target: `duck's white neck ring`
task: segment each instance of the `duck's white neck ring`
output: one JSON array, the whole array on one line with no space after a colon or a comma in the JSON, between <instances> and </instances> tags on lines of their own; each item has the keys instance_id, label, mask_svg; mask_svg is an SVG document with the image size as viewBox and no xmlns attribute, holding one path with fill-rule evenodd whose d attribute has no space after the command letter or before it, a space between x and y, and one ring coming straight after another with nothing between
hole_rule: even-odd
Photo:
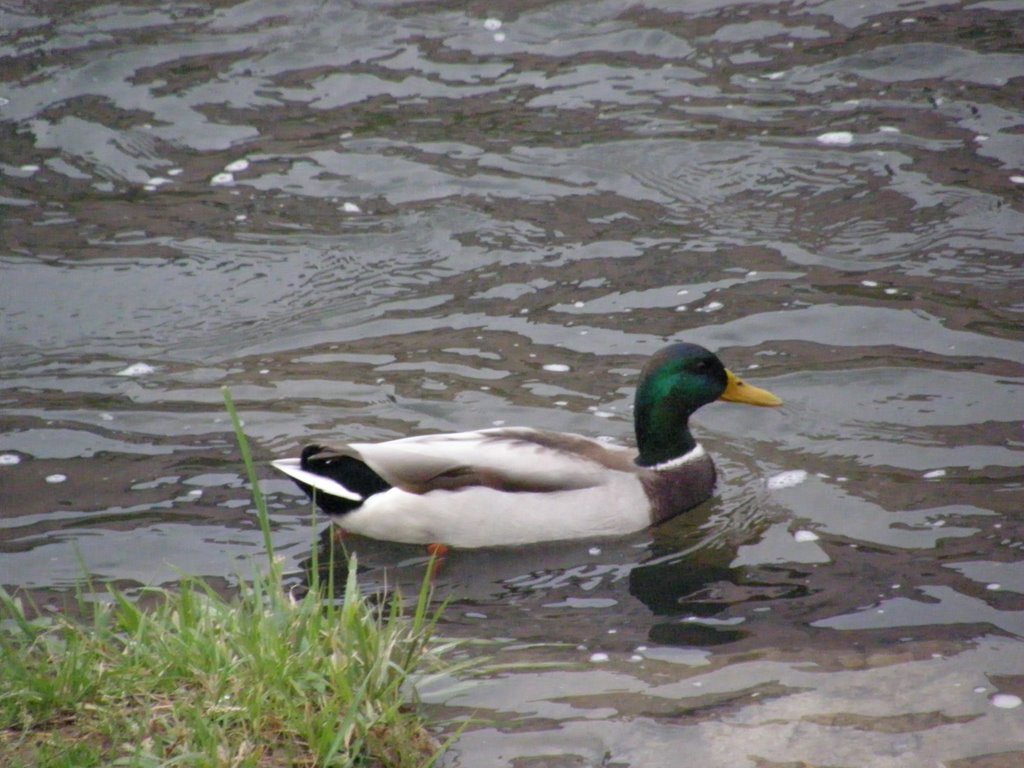
<instances>
[{"instance_id":1,"label":"duck's white neck ring","mask_svg":"<svg viewBox=\"0 0 1024 768\"><path fill-rule=\"evenodd\" d=\"M652 466L648 469L655 471L663 471L673 469L698 459L706 455L706 451L700 443L697 443L695 447L685 454L667 461Z\"/></svg>"}]
</instances>

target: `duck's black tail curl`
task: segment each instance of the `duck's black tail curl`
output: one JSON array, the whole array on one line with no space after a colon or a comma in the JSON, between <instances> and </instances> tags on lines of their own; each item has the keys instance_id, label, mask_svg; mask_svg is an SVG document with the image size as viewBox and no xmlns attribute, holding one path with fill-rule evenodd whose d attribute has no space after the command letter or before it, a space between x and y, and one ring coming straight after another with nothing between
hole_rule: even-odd
<instances>
[{"instance_id":1,"label":"duck's black tail curl","mask_svg":"<svg viewBox=\"0 0 1024 768\"><path fill-rule=\"evenodd\" d=\"M358 458L340 453L327 447L315 443L304 447L301 454L300 466L304 470L329 479L343 486L347 490L361 497L357 500L343 497L322 491L300 481L296 481L300 488L328 515L341 515L356 509L371 495L388 490L392 487L373 470Z\"/></svg>"}]
</instances>

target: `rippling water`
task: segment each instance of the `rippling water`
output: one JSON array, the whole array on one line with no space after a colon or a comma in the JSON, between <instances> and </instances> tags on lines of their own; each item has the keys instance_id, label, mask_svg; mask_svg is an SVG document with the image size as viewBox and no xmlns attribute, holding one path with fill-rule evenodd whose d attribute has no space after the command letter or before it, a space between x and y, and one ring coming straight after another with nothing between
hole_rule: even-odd
<instances>
[{"instance_id":1,"label":"rippling water","mask_svg":"<svg viewBox=\"0 0 1024 768\"><path fill-rule=\"evenodd\" d=\"M437 717L472 718L446 762L466 766L656 766L688 761L707 766L1020 766L1024 755L1024 586L1022 500L1024 449L1024 36L1017 2L579 3L323 3L266 1L216 3L3 4L0 19L0 583L61 607L87 572L126 588L175 582L181 569L233 584L261 543L220 392L230 385L261 461L287 454L311 437L374 439L508 423L631 439L630 401L639 365L666 340L698 341L788 403L774 412L720 405L701 410L696 428L721 468L717 497L686 518L629 538L451 555L438 584L453 600L442 631L481 639L506 672L428 684L422 692ZM277 545L297 571L313 543L306 503L267 471ZM418 548L359 541L367 584L418 583L423 565Z\"/></svg>"}]
</instances>

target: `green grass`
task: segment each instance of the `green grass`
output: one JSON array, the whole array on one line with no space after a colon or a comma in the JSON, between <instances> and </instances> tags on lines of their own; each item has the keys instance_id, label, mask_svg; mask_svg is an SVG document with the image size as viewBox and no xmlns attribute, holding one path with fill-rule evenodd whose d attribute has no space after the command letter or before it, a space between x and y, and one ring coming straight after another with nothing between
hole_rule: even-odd
<instances>
[{"instance_id":1,"label":"green grass","mask_svg":"<svg viewBox=\"0 0 1024 768\"><path fill-rule=\"evenodd\" d=\"M224 392L251 480L270 565L254 571L235 596L225 599L201 579L185 577L175 590L145 589L147 609L113 588L106 599L79 599L79 619L62 616L32 619L21 600L0 589L0 764L6 766L346 766L426 766L434 764L441 749L408 699L407 680L435 662L442 649L431 637L439 614L430 612L429 580L425 580L415 605L406 610L400 597L380 604L361 595L354 558L350 560L342 600L323 599L334 594L334 584L320 584L316 562L311 570L311 590L298 600L286 591L281 564L273 558L268 512L259 494L254 467L229 394Z\"/></svg>"}]
</instances>

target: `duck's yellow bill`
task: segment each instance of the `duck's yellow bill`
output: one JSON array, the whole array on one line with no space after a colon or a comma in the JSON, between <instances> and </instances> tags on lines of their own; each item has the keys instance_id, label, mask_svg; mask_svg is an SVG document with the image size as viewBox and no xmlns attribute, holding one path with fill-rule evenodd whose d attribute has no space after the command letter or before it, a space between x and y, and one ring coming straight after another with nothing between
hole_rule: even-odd
<instances>
[{"instance_id":1,"label":"duck's yellow bill","mask_svg":"<svg viewBox=\"0 0 1024 768\"><path fill-rule=\"evenodd\" d=\"M726 369L727 379L727 386L725 392L721 395L720 400L762 406L778 406L783 404L782 400L770 392L747 383L730 371Z\"/></svg>"}]
</instances>

